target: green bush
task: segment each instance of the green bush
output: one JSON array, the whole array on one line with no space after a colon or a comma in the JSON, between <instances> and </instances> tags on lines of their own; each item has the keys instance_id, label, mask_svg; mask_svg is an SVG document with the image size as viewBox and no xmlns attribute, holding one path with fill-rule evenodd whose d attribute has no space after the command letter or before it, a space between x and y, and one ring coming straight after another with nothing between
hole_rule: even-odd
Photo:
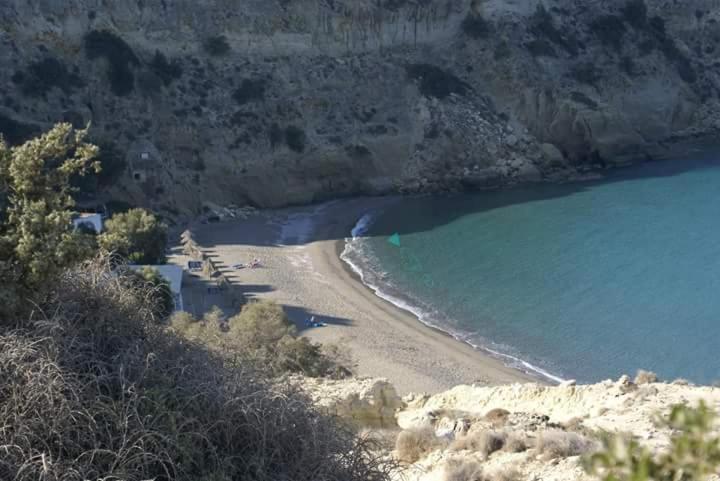
<instances>
[{"instance_id":1,"label":"green bush","mask_svg":"<svg viewBox=\"0 0 720 481\"><path fill-rule=\"evenodd\" d=\"M128 44L118 36L106 30L99 31L93 30L85 35L84 42L86 56L92 60L104 57L108 63L108 76L113 93L119 96L129 95L134 89L134 77L133 68L140 64L139 60Z\"/></svg>"},{"instance_id":2,"label":"green bush","mask_svg":"<svg viewBox=\"0 0 720 481\"><path fill-rule=\"evenodd\" d=\"M169 62L164 54L157 50L150 64L151 69L162 81L165 86L171 85L173 81L181 78L183 73L181 64L176 58Z\"/></svg>"},{"instance_id":3,"label":"green bush","mask_svg":"<svg viewBox=\"0 0 720 481\"><path fill-rule=\"evenodd\" d=\"M6 116L0 113L0 134L10 145L14 145L22 143L28 140L39 133L41 131L37 126L21 122Z\"/></svg>"},{"instance_id":4,"label":"green bush","mask_svg":"<svg viewBox=\"0 0 720 481\"><path fill-rule=\"evenodd\" d=\"M590 85L594 85L601 78L601 74L593 62L584 62L573 66L570 72L570 77L578 82Z\"/></svg>"},{"instance_id":5,"label":"green bush","mask_svg":"<svg viewBox=\"0 0 720 481\"><path fill-rule=\"evenodd\" d=\"M203 47L206 52L213 56L223 56L229 53L231 49L226 37L223 35L218 35L206 39L203 43Z\"/></svg>"},{"instance_id":6,"label":"green bush","mask_svg":"<svg viewBox=\"0 0 720 481\"><path fill-rule=\"evenodd\" d=\"M143 209L137 208L123 213L116 214L105 223L105 228L98 238L99 245L104 249L118 255L134 264L163 264L165 260L165 251L167 243L167 226L158 219L151 213Z\"/></svg>"},{"instance_id":7,"label":"green bush","mask_svg":"<svg viewBox=\"0 0 720 481\"><path fill-rule=\"evenodd\" d=\"M239 87L233 92L233 98L238 104L242 105L251 102L262 101L264 98L266 85L266 81L263 79L244 79Z\"/></svg>"},{"instance_id":8,"label":"green bush","mask_svg":"<svg viewBox=\"0 0 720 481\"><path fill-rule=\"evenodd\" d=\"M88 195L92 195L96 194L98 190L111 185L116 182L118 177L123 174L127 166L124 156L113 141L103 141L98 142L99 152L97 157L97 161L99 165L99 171L95 172L91 172L84 175L76 175L72 177L71 182L73 187L77 188L80 193Z\"/></svg>"},{"instance_id":9,"label":"green bush","mask_svg":"<svg viewBox=\"0 0 720 481\"><path fill-rule=\"evenodd\" d=\"M540 40L545 39L561 47L565 50L572 56L577 56L579 48L579 41L574 37L568 29L565 33L555 26L555 22L551 13L547 11L543 4L539 3L535 11L530 20L530 32L535 35L536 40Z\"/></svg>"},{"instance_id":10,"label":"green bush","mask_svg":"<svg viewBox=\"0 0 720 481\"><path fill-rule=\"evenodd\" d=\"M600 40L604 45L612 47L616 51L622 51L623 40L626 30L625 24L621 18L615 15L603 15L592 21L590 25L590 29Z\"/></svg>"},{"instance_id":11,"label":"green bush","mask_svg":"<svg viewBox=\"0 0 720 481\"><path fill-rule=\"evenodd\" d=\"M277 123L273 123L270 128L268 135L270 143L272 148L274 148L282 142L284 136L281 128Z\"/></svg>"},{"instance_id":12,"label":"green bush","mask_svg":"<svg viewBox=\"0 0 720 481\"><path fill-rule=\"evenodd\" d=\"M410 64L406 68L408 78L419 82L419 89L421 94L427 97L434 97L439 99L443 99L453 94L463 95L471 88L467 84L451 73L429 64Z\"/></svg>"},{"instance_id":13,"label":"green bush","mask_svg":"<svg viewBox=\"0 0 720 481\"><path fill-rule=\"evenodd\" d=\"M717 473L720 462L720 440L714 430L715 413L702 402L696 407L681 405L674 406L667 418L657 420L658 425L671 429L673 433L669 449L657 456L633 439L624 436L606 436L603 441L604 449L585 459L586 471L607 481L702 481Z\"/></svg>"},{"instance_id":14,"label":"green bush","mask_svg":"<svg viewBox=\"0 0 720 481\"><path fill-rule=\"evenodd\" d=\"M620 61L620 67L627 75L633 77L636 73L636 66L634 61L631 57L627 56L623 56Z\"/></svg>"},{"instance_id":15,"label":"green bush","mask_svg":"<svg viewBox=\"0 0 720 481\"><path fill-rule=\"evenodd\" d=\"M98 143L99 151L98 160L100 164L100 171L97 175L98 184L101 187L109 186L116 182L118 177L121 176L127 167L124 153L118 148L116 143L112 141L102 141Z\"/></svg>"},{"instance_id":16,"label":"green bush","mask_svg":"<svg viewBox=\"0 0 720 481\"><path fill-rule=\"evenodd\" d=\"M305 338L297 337L295 328L288 320L283 310L279 305L265 301L249 303L242 308L241 312L226 321L220 311L212 311L199 321L185 314L175 315L171 321L171 330L191 340L200 342L228 359L240 360L244 363L250 363L272 375L278 375L290 372L315 377L345 377L351 373L340 361L342 357L340 353L311 342Z\"/></svg>"},{"instance_id":17,"label":"green bush","mask_svg":"<svg viewBox=\"0 0 720 481\"><path fill-rule=\"evenodd\" d=\"M54 57L49 56L41 60L31 63L28 67L26 72L17 71L12 78L13 82L19 85L22 93L25 95L35 97L45 97L50 90L56 87L67 94L71 93L76 89L84 86L84 82L76 73L70 72L64 64Z\"/></svg>"},{"instance_id":18,"label":"green bush","mask_svg":"<svg viewBox=\"0 0 720 481\"><path fill-rule=\"evenodd\" d=\"M629 24L638 29L642 29L646 27L647 23L647 7L645 4L644 0L629 0L621 10L623 14L625 21Z\"/></svg>"},{"instance_id":19,"label":"green bush","mask_svg":"<svg viewBox=\"0 0 720 481\"><path fill-rule=\"evenodd\" d=\"M112 199L105 203L105 207L107 210L108 215L112 216L112 215L120 213L125 213L134 208L134 205L122 200Z\"/></svg>"},{"instance_id":20,"label":"green bush","mask_svg":"<svg viewBox=\"0 0 720 481\"><path fill-rule=\"evenodd\" d=\"M137 77L137 85L140 92L146 96L151 97L161 92L163 85L163 80L152 71L148 70L142 70Z\"/></svg>"},{"instance_id":21,"label":"green bush","mask_svg":"<svg viewBox=\"0 0 720 481\"><path fill-rule=\"evenodd\" d=\"M504 59L510 57L512 52L508 43L504 40L497 44L493 53L493 57L496 61Z\"/></svg>"},{"instance_id":22,"label":"green bush","mask_svg":"<svg viewBox=\"0 0 720 481\"><path fill-rule=\"evenodd\" d=\"M658 16L654 16L649 19L648 26L649 28L657 37L662 38L666 37L666 28L664 19Z\"/></svg>"},{"instance_id":23,"label":"green bush","mask_svg":"<svg viewBox=\"0 0 720 481\"><path fill-rule=\"evenodd\" d=\"M366 159L372 156L372 153L366 146L357 144L353 144L345 147L346 153L352 158L358 160L362 159Z\"/></svg>"},{"instance_id":24,"label":"green bush","mask_svg":"<svg viewBox=\"0 0 720 481\"><path fill-rule=\"evenodd\" d=\"M305 132L301 129L295 126L288 126L285 130L285 140L288 147L293 151L298 153L302 153L305 149L306 140L306 136Z\"/></svg>"},{"instance_id":25,"label":"green bush","mask_svg":"<svg viewBox=\"0 0 720 481\"><path fill-rule=\"evenodd\" d=\"M99 167L93 160L97 153L97 147L84 142L87 131L75 131L70 124L59 124L48 132L37 138L11 149L0 138L0 197L4 197L0 214L0 278L0 315L11 313L24 313L44 298L59 272L89 256L84 238L72 228L73 209L75 205L70 179L76 174L82 174Z\"/></svg>"},{"instance_id":26,"label":"green bush","mask_svg":"<svg viewBox=\"0 0 720 481\"><path fill-rule=\"evenodd\" d=\"M489 38L492 31L492 25L480 15L471 13L466 16L461 25L462 31L471 38L478 39L482 38L483 39Z\"/></svg>"},{"instance_id":27,"label":"green bush","mask_svg":"<svg viewBox=\"0 0 720 481\"><path fill-rule=\"evenodd\" d=\"M551 43L544 39L536 39L525 44L526 47L531 54L535 57L557 57L557 53Z\"/></svg>"}]
</instances>

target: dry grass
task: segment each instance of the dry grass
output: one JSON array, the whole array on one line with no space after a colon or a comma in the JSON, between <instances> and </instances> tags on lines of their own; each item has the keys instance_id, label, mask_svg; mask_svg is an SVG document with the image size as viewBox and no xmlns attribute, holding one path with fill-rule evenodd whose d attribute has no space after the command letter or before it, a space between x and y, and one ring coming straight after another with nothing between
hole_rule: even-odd
<instances>
[{"instance_id":1,"label":"dry grass","mask_svg":"<svg viewBox=\"0 0 720 481\"><path fill-rule=\"evenodd\" d=\"M444 470L443 481L514 481L519 480L520 476L517 470L511 467L503 467L495 469L491 471L485 471L481 463L477 460L473 458L464 458L460 459L455 459L448 461L445 465Z\"/></svg>"},{"instance_id":2,"label":"dry grass","mask_svg":"<svg viewBox=\"0 0 720 481\"><path fill-rule=\"evenodd\" d=\"M64 273L52 301L41 307L47 315L37 315L25 330L0 331L0 442L0 479L20 481L147 480L207 480L388 481L390 464L380 459L371 441L358 437L321 412L296 386L274 384L266 375L228 362L199 345L167 333L156 322L149 294L122 276L113 275L107 263L95 263Z\"/></svg>"},{"instance_id":3,"label":"dry grass","mask_svg":"<svg viewBox=\"0 0 720 481\"><path fill-rule=\"evenodd\" d=\"M640 385L656 383L658 382L658 377L655 373L650 371L646 371L641 369L642 370L638 370L637 374L634 381L635 384Z\"/></svg>"},{"instance_id":4,"label":"dry grass","mask_svg":"<svg viewBox=\"0 0 720 481\"><path fill-rule=\"evenodd\" d=\"M513 431L508 433L505 442L503 449L508 452L514 453L523 452L529 449L529 445L527 437L522 433Z\"/></svg>"},{"instance_id":5,"label":"dry grass","mask_svg":"<svg viewBox=\"0 0 720 481\"><path fill-rule=\"evenodd\" d=\"M373 441L379 449L385 452L390 452L395 449L397 437L399 433L399 429L367 428L362 428L359 433L360 436Z\"/></svg>"},{"instance_id":6,"label":"dry grass","mask_svg":"<svg viewBox=\"0 0 720 481\"><path fill-rule=\"evenodd\" d=\"M518 470L511 466L503 466L495 469L486 474L485 481L515 481L519 480L521 476Z\"/></svg>"},{"instance_id":7,"label":"dry grass","mask_svg":"<svg viewBox=\"0 0 720 481\"><path fill-rule=\"evenodd\" d=\"M407 463L413 463L423 458L431 452L439 448L443 445L443 440L437 437L432 428L422 428L418 429L409 429L401 431L396 440L395 448L397 457L400 460Z\"/></svg>"},{"instance_id":8,"label":"dry grass","mask_svg":"<svg viewBox=\"0 0 720 481\"><path fill-rule=\"evenodd\" d=\"M504 447L507 437L506 433L490 430L471 430L467 435L458 438L451 444L450 449L454 451L461 451L465 450L480 453L485 459L493 453L500 450Z\"/></svg>"},{"instance_id":9,"label":"dry grass","mask_svg":"<svg viewBox=\"0 0 720 481\"><path fill-rule=\"evenodd\" d=\"M483 471L481 463L474 459L467 458L465 459L457 459L449 461L445 466L443 481L486 481Z\"/></svg>"},{"instance_id":10,"label":"dry grass","mask_svg":"<svg viewBox=\"0 0 720 481\"><path fill-rule=\"evenodd\" d=\"M597 447L597 443L577 433L558 430L548 430L541 433L538 437L536 447L539 453L550 459L557 458L575 456L581 455L591 451Z\"/></svg>"}]
</instances>

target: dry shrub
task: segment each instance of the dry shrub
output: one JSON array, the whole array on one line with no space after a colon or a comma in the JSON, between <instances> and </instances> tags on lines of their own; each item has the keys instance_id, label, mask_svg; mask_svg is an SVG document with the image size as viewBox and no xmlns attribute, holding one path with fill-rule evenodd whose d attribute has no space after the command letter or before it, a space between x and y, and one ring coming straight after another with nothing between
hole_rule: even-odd
<instances>
[{"instance_id":1,"label":"dry shrub","mask_svg":"<svg viewBox=\"0 0 720 481\"><path fill-rule=\"evenodd\" d=\"M435 435L434 429L428 428L409 429L401 431L396 440L395 448L398 459L408 463L413 463L421 459L431 452L442 446L443 441Z\"/></svg>"},{"instance_id":2,"label":"dry shrub","mask_svg":"<svg viewBox=\"0 0 720 481\"><path fill-rule=\"evenodd\" d=\"M489 430L471 430L467 435L458 438L451 444L450 449L454 451L459 451L466 450L480 453L485 459L493 453L500 450L504 447L507 437L506 433Z\"/></svg>"},{"instance_id":3,"label":"dry shrub","mask_svg":"<svg viewBox=\"0 0 720 481\"><path fill-rule=\"evenodd\" d=\"M562 424L562 429L566 431L573 432L577 433L587 438L597 438L598 434L597 431L588 427L584 423L584 419L579 417L575 417Z\"/></svg>"},{"instance_id":4,"label":"dry shrub","mask_svg":"<svg viewBox=\"0 0 720 481\"><path fill-rule=\"evenodd\" d=\"M0 447L0 479L59 481L114 479L126 481L191 479L210 480L387 481L390 464L380 460L371 441L358 437L318 410L296 386L274 384L265 374L233 364L198 344L173 336L157 325L147 293L122 276L113 274L107 263L95 263L64 273L52 301L41 308L52 316L36 317L26 330L0 331Z\"/></svg>"},{"instance_id":5,"label":"dry shrub","mask_svg":"<svg viewBox=\"0 0 720 481\"><path fill-rule=\"evenodd\" d=\"M521 476L518 470L511 466L503 466L486 473L485 478L486 481L517 481Z\"/></svg>"},{"instance_id":6,"label":"dry shrub","mask_svg":"<svg viewBox=\"0 0 720 481\"><path fill-rule=\"evenodd\" d=\"M585 437L573 432L568 432L560 430L548 430L541 433L538 438L536 447L539 453L549 458L555 458L577 456L591 451L596 448L596 442L588 439Z\"/></svg>"},{"instance_id":7,"label":"dry shrub","mask_svg":"<svg viewBox=\"0 0 720 481\"><path fill-rule=\"evenodd\" d=\"M469 458L464 458L462 459L454 459L447 462L444 469L444 474L443 481L486 481L483 471L481 463L475 459Z\"/></svg>"},{"instance_id":8,"label":"dry shrub","mask_svg":"<svg viewBox=\"0 0 720 481\"><path fill-rule=\"evenodd\" d=\"M516 481L520 476L517 470L511 467L500 467L488 472L483 470L482 464L477 460L473 458L464 458L460 459L453 459L445 463L443 481Z\"/></svg>"},{"instance_id":9,"label":"dry shrub","mask_svg":"<svg viewBox=\"0 0 720 481\"><path fill-rule=\"evenodd\" d=\"M379 449L385 452L391 452L395 447L397 438L399 433L399 429L368 428L364 428L359 431L360 436L373 441Z\"/></svg>"},{"instance_id":10,"label":"dry shrub","mask_svg":"<svg viewBox=\"0 0 720 481\"><path fill-rule=\"evenodd\" d=\"M505 425L508 419L510 412L504 409L498 408L491 410L485 414L485 419L489 421L494 425L499 427Z\"/></svg>"},{"instance_id":11,"label":"dry shrub","mask_svg":"<svg viewBox=\"0 0 720 481\"><path fill-rule=\"evenodd\" d=\"M655 372L647 371L641 369L640 371L639 369L635 378L634 383L638 385L657 383L658 381L658 377Z\"/></svg>"},{"instance_id":12,"label":"dry shrub","mask_svg":"<svg viewBox=\"0 0 720 481\"><path fill-rule=\"evenodd\" d=\"M529 449L529 445L527 437L522 433L514 431L508 433L505 442L503 449L508 452L515 453L523 452Z\"/></svg>"}]
</instances>

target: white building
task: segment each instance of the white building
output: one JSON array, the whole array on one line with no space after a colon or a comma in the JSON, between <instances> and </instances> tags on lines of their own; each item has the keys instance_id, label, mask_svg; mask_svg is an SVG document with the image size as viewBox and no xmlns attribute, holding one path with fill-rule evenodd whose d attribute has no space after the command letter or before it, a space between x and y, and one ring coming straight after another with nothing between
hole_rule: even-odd
<instances>
[{"instance_id":1,"label":"white building","mask_svg":"<svg viewBox=\"0 0 720 481\"><path fill-rule=\"evenodd\" d=\"M147 268L151 268L157 271L170 285L170 289L172 293L175 305L175 310L180 311L184 310L183 304L182 291L183 268L180 266L167 264L169 265L129 265L128 267L136 271L141 271Z\"/></svg>"},{"instance_id":2,"label":"white building","mask_svg":"<svg viewBox=\"0 0 720 481\"><path fill-rule=\"evenodd\" d=\"M103 222L101 214L95 213L79 213L73 220L73 224L76 229L82 226L95 231L96 234L100 234L103 229Z\"/></svg>"}]
</instances>

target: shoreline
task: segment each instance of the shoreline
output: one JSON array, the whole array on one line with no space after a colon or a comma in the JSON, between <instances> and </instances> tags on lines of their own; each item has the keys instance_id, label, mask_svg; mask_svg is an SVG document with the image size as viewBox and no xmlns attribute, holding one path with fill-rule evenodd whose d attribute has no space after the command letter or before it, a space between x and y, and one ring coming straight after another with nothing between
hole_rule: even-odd
<instances>
[{"instance_id":1,"label":"shoreline","mask_svg":"<svg viewBox=\"0 0 720 481\"><path fill-rule=\"evenodd\" d=\"M496 385L520 382L545 383L550 381L505 364L495 356L455 337L450 333L422 322L413 314L378 296L340 256L352 229L362 215L394 200L386 198L355 198L313 206L264 212L246 220L235 220L215 224L197 225L193 229L197 240L206 252L214 258L230 281L250 299L269 299L281 304L302 335L322 344L335 344L350 355L356 376L386 377L402 395L412 392L438 393L460 384ZM232 270L228 267L247 258L263 259L266 269ZM312 314L327 325L322 328L306 329L303 320Z\"/></svg>"},{"instance_id":2,"label":"shoreline","mask_svg":"<svg viewBox=\"0 0 720 481\"><path fill-rule=\"evenodd\" d=\"M347 272L354 281L362 285L376 296L400 311L413 317L423 325L458 342L468 345L473 349L498 360L509 367L528 375L532 378L547 383L561 383L567 381L523 359L508 354L493 350L485 346L475 344L462 338L462 333L455 333L443 327L434 324L424 319L422 311L415 306L389 294L380 286L365 281L366 271L347 255L349 245L347 236L344 241L338 241L336 245L337 256L341 259ZM359 238L372 222L374 212L367 212L355 223L350 231L354 241L357 230ZM503 360L507 360L510 364L506 364Z\"/></svg>"},{"instance_id":3,"label":"shoreline","mask_svg":"<svg viewBox=\"0 0 720 481\"><path fill-rule=\"evenodd\" d=\"M417 315L396 305L390 301L380 296L369 286L363 282L359 274L346 262L342 259L341 255L345 248L345 241L337 240L335 244L336 253L341 262L346 273L352 280L386 304L391 308L411 317L424 328L429 330L438 335L458 343L463 344L483 355L495 357L485 349L473 345L466 341L459 339L449 332L439 327L434 326L419 319ZM513 369L534 379L536 377L533 373L525 372L519 369L507 366L509 369ZM537 376L537 382L546 382L548 381Z\"/></svg>"},{"instance_id":4,"label":"shoreline","mask_svg":"<svg viewBox=\"0 0 720 481\"><path fill-rule=\"evenodd\" d=\"M418 314L411 309L403 307L386 298L381 288L367 284L356 269L361 269L342 257L347 245L347 238L342 240L336 240L334 244L336 255L345 272L352 282L363 288L391 308L396 310L401 314L410 317L423 328L428 329L434 333L454 342L459 343L482 355L496 360L505 366L522 374L537 382L548 384L565 382L567 380L559 378L536 367L519 358L498 352L493 351L482 346L478 346L459 338L449 331L424 321ZM502 357L527 366L527 371L518 367L510 366L504 363ZM357 226L357 221L347 228L346 232L351 233Z\"/></svg>"}]
</instances>

